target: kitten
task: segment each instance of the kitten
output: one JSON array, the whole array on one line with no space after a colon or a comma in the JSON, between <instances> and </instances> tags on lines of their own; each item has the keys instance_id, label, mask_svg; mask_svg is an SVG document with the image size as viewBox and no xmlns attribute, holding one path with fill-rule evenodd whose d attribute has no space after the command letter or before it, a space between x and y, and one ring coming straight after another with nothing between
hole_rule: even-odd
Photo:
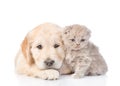
<instances>
[{"instance_id":1,"label":"kitten","mask_svg":"<svg viewBox=\"0 0 120 86\"><path fill-rule=\"evenodd\" d=\"M98 49L94 44L89 41L90 35L91 35L91 31L86 27L82 25L76 25L78 24L70 26L65 27L65 30L63 32L63 39L66 50L66 55L65 62L67 63L74 74L72 75L74 78L78 78L82 77L86 75L98 75L105 74L107 71L107 67L106 63L103 58L101 54L100 54Z\"/></svg>"}]
</instances>

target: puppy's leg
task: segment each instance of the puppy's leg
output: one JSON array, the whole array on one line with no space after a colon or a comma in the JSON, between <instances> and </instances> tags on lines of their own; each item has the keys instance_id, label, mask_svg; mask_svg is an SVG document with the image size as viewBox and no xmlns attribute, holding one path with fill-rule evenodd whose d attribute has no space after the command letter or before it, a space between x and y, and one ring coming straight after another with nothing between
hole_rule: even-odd
<instances>
[{"instance_id":1,"label":"puppy's leg","mask_svg":"<svg viewBox=\"0 0 120 86\"><path fill-rule=\"evenodd\" d=\"M30 69L30 73L31 75L30 76L36 77L47 80L55 80L59 78L59 72L56 70L52 69L42 70L38 69L34 64Z\"/></svg>"},{"instance_id":2,"label":"puppy's leg","mask_svg":"<svg viewBox=\"0 0 120 86\"><path fill-rule=\"evenodd\" d=\"M80 57L77 61L76 65L75 66L75 70L74 68L75 71L73 75L71 76L74 78L79 78L84 77L84 76L90 65L92 61L91 58L87 57L82 57L81 59Z\"/></svg>"}]
</instances>

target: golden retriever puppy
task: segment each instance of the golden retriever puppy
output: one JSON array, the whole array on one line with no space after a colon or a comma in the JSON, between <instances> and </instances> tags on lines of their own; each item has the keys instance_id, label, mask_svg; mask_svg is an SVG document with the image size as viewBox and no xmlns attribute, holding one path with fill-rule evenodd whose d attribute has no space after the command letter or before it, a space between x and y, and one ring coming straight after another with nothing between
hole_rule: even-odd
<instances>
[{"instance_id":1,"label":"golden retriever puppy","mask_svg":"<svg viewBox=\"0 0 120 86\"><path fill-rule=\"evenodd\" d=\"M24 39L21 45L21 47L16 57L15 63L16 65L16 69L17 73L26 75L34 77L37 77L43 79L58 79L59 77L59 73L58 68L59 70L61 66L65 56L63 44L61 34L62 36L62 31L61 27L58 26L54 24L49 23L45 23L40 25L28 33Z\"/></svg>"},{"instance_id":2,"label":"golden retriever puppy","mask_svg":"<svg viewBox=\"0 0 120 86\"><path fill-rule=\"evenodd\" d=\"M105 74L107 71L107 65L101 54L100 54L98 49L96 45L95 45L89 41L91 31L86 27L82 25L76 25L78 24L66 27L64 31L63 32L63 39L66 49L66 55L65 60L66 64L68 64L71 69L72 72L74 72L73 77L76 78L80 78L84 76L85 75L98 75ZM63 70L64 70L64 66L62 70ZM64 71L60 71L62 72Z\"/></svg>"}]
</instances>

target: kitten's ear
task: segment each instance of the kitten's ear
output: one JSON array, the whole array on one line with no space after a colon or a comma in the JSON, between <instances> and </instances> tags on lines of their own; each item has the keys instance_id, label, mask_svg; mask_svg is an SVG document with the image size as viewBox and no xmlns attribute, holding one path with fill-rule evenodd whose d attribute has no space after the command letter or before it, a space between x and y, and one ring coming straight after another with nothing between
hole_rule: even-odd
<instances>
[{"instance_id":1,"label":"kitten's ear","mask_svg":"<svg viewBox=\"0 0 120 86\"><path fill-rule=\"evenodd\" d=\"M91 30L87 28L87 31L90 38L91 35Z\"/></svg>"},{"instance_id":2,"label":"kitten's ear","mask_svg":"<svg viewBox=\"0 0 120 86\"><path fill-rule=\"evenodd\" d=\"M88 29L88 33L90 37L91 35L91 30Z\"/></svg>"},{"instance_id":3,"label":"kitten's ear","mask_svg":"<svg viewBox=\"0 0 120 86\"><path fill-rule=\"evenodd\" d=\"M91 30L87 28L87 33L89 36L90 38L91 34Z\"/></svg>"},{"instance_id":4,"label":"kitten's ear","mask_svg":"<svg viewBox=\"0 0 120 86\"><path fill-rule=\"evenodd\" d=\"M72 28L72 26L66 26L64 29L64 34L68 34Z\"/></svg>"},{"instance_id":5,"label":"kitten's ear","mask_svg":"<svg viewBox=\"0 0 120 86\"><path fill-rule=\"evenodd\" d=\"M91 36L91 30L86 27L87 26L82 25L82 28L86 29L88 35Z\"/></svg>"}]
</instances>

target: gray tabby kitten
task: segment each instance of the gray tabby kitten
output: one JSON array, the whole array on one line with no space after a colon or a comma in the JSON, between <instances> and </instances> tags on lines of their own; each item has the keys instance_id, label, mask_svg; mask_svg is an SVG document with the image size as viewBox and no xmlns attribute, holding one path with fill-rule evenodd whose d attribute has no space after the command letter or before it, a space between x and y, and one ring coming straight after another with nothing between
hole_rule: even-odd
<instances>
[{"instance_id":1,"label":"gray tabby kitten","mask_svg":"<svg viewBox=\"0 0 120 86\"><path fill-rule=\"evenodd\" d=\"M74 71L74 74L72 75L74 78L78 78L82 77L86 75L98 75L105 74L107 71L107 67L106 63L103 58L101 54L100 54L98 49L94 44L89 41L90 36L91 32L88 28L82 25L76 25L78 24L70 26L65 27L65 30L63 32L63 39L66 50L66 56L65 61L70 68L73 73Z\"/></svg>"}]
</instances>

